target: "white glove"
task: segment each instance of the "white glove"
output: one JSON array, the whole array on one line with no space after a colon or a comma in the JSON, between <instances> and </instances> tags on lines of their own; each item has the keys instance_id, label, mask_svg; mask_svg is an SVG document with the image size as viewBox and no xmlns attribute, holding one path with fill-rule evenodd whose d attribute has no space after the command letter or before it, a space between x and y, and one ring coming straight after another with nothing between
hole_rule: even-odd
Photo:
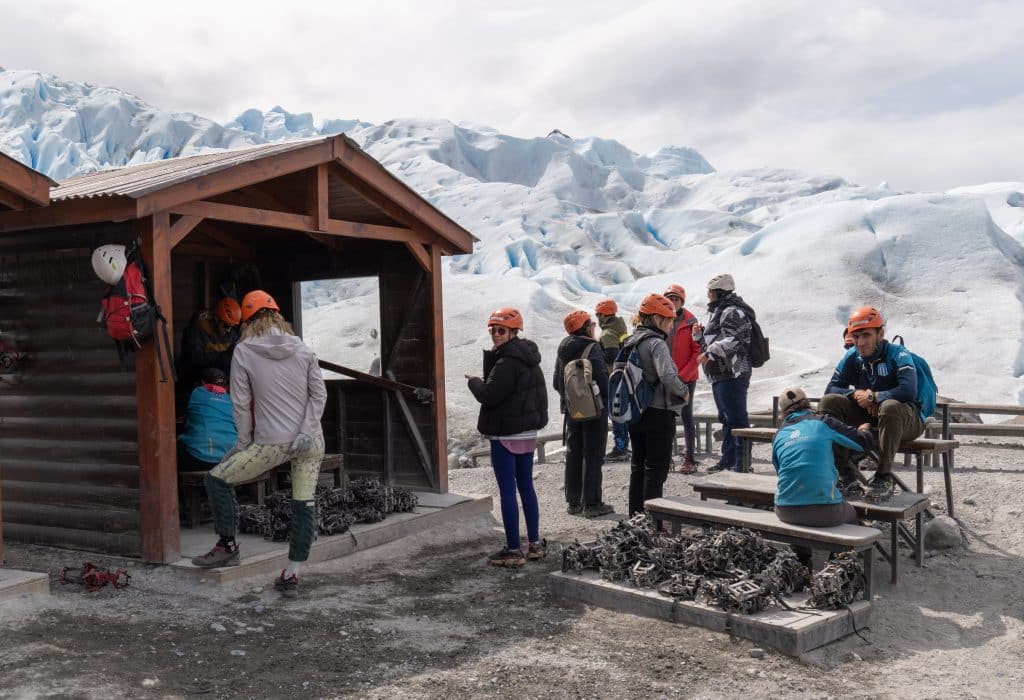
<instances>
[{"instance_id":1,"label":"white glove","mask_svg":"<svg viewBox=\"0 0 1024 700\"><path fill-rule=\"evenodd\" d=\"M313 449L314 445L313 439L307 435L300 433L291 444L289 450L293 453L304 453Z\"/></svg>"}]
</instances>

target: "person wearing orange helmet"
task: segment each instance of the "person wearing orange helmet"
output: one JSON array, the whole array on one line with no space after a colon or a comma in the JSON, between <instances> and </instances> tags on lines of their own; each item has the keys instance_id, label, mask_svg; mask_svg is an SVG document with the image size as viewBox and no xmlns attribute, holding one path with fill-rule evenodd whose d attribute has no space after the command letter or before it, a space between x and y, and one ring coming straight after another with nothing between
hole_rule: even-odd
<instances>
[{"instance_id":1,"label":"person wearing orange helmet","mask_svg":"<svg viewBox=\"0 0 1024 700\"><path fill-rule=\"evenodd\" d=\"M212 309L203 310L193 315L182 335L181 348L177 358L177 369L183 387L191 391L192 387L199 384L204 370L208 368L216 368L229 375L234 347L238 340L239 334L238 328L241 321L241 310L238 302L228 296L218 301Z\"/></svg>"},{"instance_id":2,"label":"person wearing orange helmet","mask_svg":"<svg viewBox=\"0 0 1024 700\"><path fill-rule=\"evenodd\" d=\"M752 369L750 353L754 312L735 291L735 282L731 274L719 274L710 280L707 287L709 318L706 328L696 324L692 326L692 337L702 347L698 359L711 385L722 429L722 447L719 462L709 467L708 472L724 470L743 471L740 439L732 436L732 430L749 427L747 397Z\"/></svg>"},{"instance_id":3,"label":"person wearing orange helmet","mask_svg":"<svg viewBox=\"0 0 1024 700\"><path fill-rule=\"evenodd\" d=\"M894 483L892 475L893 459L900 444L918 437L924 430L924 419L918 396L918 372L913 357L902 345L889 343L884 337L885 321L881 312L873 306L864 306L853 311L848 320L847 331L854 344L838 363L819 406L819 411L848 425L857 425L868 421L878 432L878 468L868 486L868 497L880 500L892 495ZM836 461L846 492L852 497L864 494L855 467L850 463L850 451L836 447Z\"/></svg>"},{"instance_id":4,"label":"person wearing orange helmet","mask_svg":"<svg viewBox=\"0 0 1024 700\"><path fill-rule=\"evenodd\" d=\"M698 323L694 314L685 308L686 294L685 290L681 285L673 284L662 294L672 302L676 310L676 320L669 336L673 359L677 367L680 378L686 385L690 396L693 397L698 377L700 346L693 338L692 329ZM681 415L685 438L685 455L684 460L678 471L684 474L691 474L697 471L697 464L694 454L696 435L696 427L691 399L684 407Z\"/></svg>"},{"instance_id":5,"label":"person wearing orange helmet","mask_svg":"<svg viewBox=\"0 0 1024 700\"><path fill-rule=\"evenodd\" d=\"M321 420L327 397L325 385L316 355L294 332L271 295L261 290L253 290L244 296L241 306L242 332L232 360L230 391L237 434L236 444L206 476L205 483L214 519L214 528L220 539L210 551L191 560L195 566L206 568L239 565L240 555L235 539L238 511L234 485L254 480L279 465L291 462L291 499L292 527L288 564L273 584L284 597L298 597L298 576L316 534L315 494L324 448Z\"/></svg>"},{"instance_id":6,"label":"person wearing orange helmet","mask_svg":"<svg viewBox=\"0 0 1024 700\"><path fill-rule=\"evenodd\" d=\"M594 338L595 325L587 311L574 310L565 317L563 323L567 335L559 344L554 370L553 385L560 398L560 410L564 417L564 433L566 447L564 481L567 510L570 515L582 514L585 518L596 518L613 512L613 508L602 501L602 469L607 441L608 370L600 344ZM589 365L591 383L597 386L601 401L600 409L595 416L572 416L566 396L566 367L572 368L576 360L585 360ZM589 392L583 395L589 406L592 387L583 387ZM581 363L581 369L585 375L586 363ZM569 381L574 377L571 371Z\"/></svg>"},{"instance_id":7,"label":"person wearing orange helmet","mask_svg":"<svg viewBox=\"0 0 1024 700\"><path fill-rule=\"evenodd\" d=\"M526 561L543 558L546 554L546 542L539 535L539 506L533 483L533 458L538 431L547 424L547 390L541 365L541 355L535 343L518 335L524 328L522 316L517 309L506 307L492 312L486 324L493 346L483 352L483 377L466 375L469 390L481 405L477 426L479 432L489 439L492 465L499 488L502 518L506 541L505 547L489 558L489 565L507 567L521 567ZM522 500L522 509L528 531L528 549L525 555L521 547L517 493Z\"/></svg>"},{"instance_id":8,"label":"person wearing orange helmet","mask_svg":"<svg viewBox=\"0 0 1024 700\"><path fill-rule=\"evenodd\" d=\"M614 299L608 298L599 302L595 307L595 314L601 331L598 339L603 349L606 365L610 367L614 360L623 342L629 335L625 321L618 315L618 306ZM629 441L628 426L622 423L612 422L614 444L613 448L605 457L605 461L615 461L628 459L630 455L628 449Z\"/></svg>"},{"instance_id":9,"label":"person wearing orange helmet","mask_svg":"<svg viewBox=\"0 0 1024 700\"><path fill-rule=\"evenodd\" d=\"M636 346L644 381L653 388L653 399L637 421L629 425L629 433L633 448L630 469L628 507L630 516L642 512L644 502L650 499L661 497L671 461L678 415L689 396L686 386L679 377L667 340L676 319L675 306L661 294L649 294L643 299L639 308L639 324L635 332L627 339L619 353L617 362L622 361Z\"/></svg>"}]
</instances>

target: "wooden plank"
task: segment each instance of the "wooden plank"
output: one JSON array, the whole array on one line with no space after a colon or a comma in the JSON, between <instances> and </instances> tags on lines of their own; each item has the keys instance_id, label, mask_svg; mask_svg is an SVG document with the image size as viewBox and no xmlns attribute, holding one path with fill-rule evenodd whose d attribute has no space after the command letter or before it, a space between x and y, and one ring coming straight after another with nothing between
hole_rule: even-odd
<instances>
[{"instance_id":1,"label":"wooden plank","mask_svg":"<svg viewBox=\"0 0 1024 700\"><path fill-rule=\"evenodd\" d=\"M948 409L950 413L984 413L993 414L1024 415L1024 405L995 404L975 403L948 403Z\"/></svg>"},{"instance_id":2,"label":"wooden plank","mask_svg":"<svg viewBox=\"0 0 1024 700\"><path fill-rule=\"evenodd\" d=\"M441 252L437 247L431 246L432 265L430 274L431 290L430 304L432 321L432 364L430 368L432 375L432 388L434 393L433 418L435 433L434 450L438 473L437 478L437 489L442 493L447 493L449 488L448 471L448 449L446 415L444 338L444 327Z\"/></svg>"},{"instance_id":3,"label":"wooden plank","mask_svg":"<svg viewBox=\"0 0 1024 700\"><path fill-rule=\"evenodd\" d=\"M424 271L430 273L432 262L428 251L419 242L406 241L405 244L407 248Z\"/></svg>"},{"instance_id":4,"label":"wooden plank","mask_svg":"<svg viewBox=\"0 0 1024 700\"><path fill-rule=\"evenodd\" d=\"M180 549L175 427L174 385L170 380L162 381L155 338L143 344L136 354L136 395L137 399L140 512L140 530L142 557L148 562L169 563L180 559ZM142 242L143 257L149 266L155 299L168 321L168 336L174 338L170 321L173 317L169 215L165 212L138 221L134 230Z\"/></svg>"},{"instance_id":5,"label":"wooden plank","mask_svg":"<svg viewBox=\"0 0 1024 700\"><path fill-rule=\"evenodd\" d=\"M436 488L436 480L433 467L425 442L414 419L404 396L398 392L391 393L397 403L402 421L416 448L416 455L431 488Z\"/></svg>"},{"instance_id":6,"label":"wooden plank","mask_svg":"<svg viewBox=\"0 0 1024 700\"><path fill-rule=\"evenodd\" d=\"M311 170L311 178L308 211L313 220L313 227L318 230L323 230L329 218L328 165L323 162Z\"/></svg>"},{"instance_id":7,"label":"wooden plank","mask_svg":"<svg viewBox=\"0 0 1024 700\"><path fill-rule=\"evenodd\" d=\"M664 497L645 501L645 509L654 514L667 516L663 519L677 518L738 527L746 527L764 532L857 549L866 548L879 539L883 533L873 528L847 524L825 528L815 528L788 524L780 521L774 512L677 497Z\"/></svg>"},{"instance_id":8,"label":"wooden plank","mask_svg":"<svg viewBox=\"0 0 1024 700\"><path fill-rule=\"evenodd\" d=\"M1024 435L1024 424L1005 424L1007 423L993 424L961 423L949 423L949 431L951 435L985 435L1018 437Z\"/></svg>"},{"instance_id":9,"label":"wooden plank","mask_svg":"<svg viewBox=\"0 0 1024 700\"><path fill-rule=\"evenodd\" d=\"M7 523L5 535L9 541L102 552L120 556L137 556L140 551L140 542L138 530L119 533L87 530L77 530L66 527L35 525L28 525L17 523Z\"/></svg>"},{"instance_id":10,"label":"wooden plank","mask_svg":"<svg viewBox=\"0 0 1024 700\"><path fill-rule=\"evenodd\" d=\"M410 242L416 242L423 243L430 240L412 229L356 222L328 219L323 230L327 233L340 236L405 243Z\"/></svg>"},{"instance_id":11,"label":"wooden plank","mask_svg":"<svg viewBox=\"0 0 1024 700\"><path fill-rule=\"evenodd\" d=\"M80 224L127 220L136 218L135 200L125 197L111 197L65 200L52 203L48 206L20 211L0 212L0 233Z\"/></svg>"},{"instance_id":12,"label":"wooden plank","mask_svg":"<svg viewBox=\"0 0 1024 700\"><path fill-rule=\"evenodd\" d=\"M176 246L203 221L203 217L193 216L182 216L170 227L170 245L172 249Z\"/></svg>"},{"instance_id":13,"label":"wooden plank","mask_svg":"<svg viewBox=\"0 0 1024 700\"><path fill-rule=\"evenodd\" d=\"M12 158L0 151L0 190L6 190L16 195L32 205L39 206L46 206L49 202L49 192L51 185L56 184L48 177Z\"/></svg>"},{"instance_id":14,"label":"wooden plank","mask_svg":"<svg viewBox=\"0 0 1024 700\"><path fill-rule=\"evenodd\" d=\"M18 210L23 210L33 206L29 201L8 190L3 188L3 180L0 178L0 205L9 209Z\"/></svg>"},{"instance_id":15,"label":"wooden plank","mask_svg":"<svg viewBox=\"0 0 1024 700\"><path fill-rule=\"evenodd\" d=\"M143 217L164 210L175 209L178 205L204 199L306 169L331 160L333 153L332 140L326 139L306 147L247 162L150 193L139 198L136 207L138 217Z\"/></svg>"},{"instance_id":16,"label":"wooden plank","mask_svg":"<svg viewBox=\"0 0 1024 700\"><path fill-rule=\"evenodd\" d=\"M696 626L748 639L760 646L774 649L788 655L796 656L849 635L869 625L871 606L866 600L854 601L849 610L788 610L776 607L751 615L730 613L695 601L674 600L651 589L639 589L603 580L596 571L585 571L580 575L558 572L549 575L549 585L557 595L619 612L657 619L669 622ZM807 593L797 593L786 601L793 608L806 605Z\"/></svg>"}]
</instances>

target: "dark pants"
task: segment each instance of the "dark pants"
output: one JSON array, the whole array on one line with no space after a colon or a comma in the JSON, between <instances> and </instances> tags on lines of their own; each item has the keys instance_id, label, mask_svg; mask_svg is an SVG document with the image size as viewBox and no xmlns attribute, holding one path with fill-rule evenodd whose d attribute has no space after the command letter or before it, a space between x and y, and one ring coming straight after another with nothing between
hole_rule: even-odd
<instances>
[{"instance_id":1,"label":"dark pants","mask_svg":"<svg viewBox=\"0 0 1024 700\"><path fill-rule=\"evenodd\" d=\"M612 428L615 447L620 450L626 450L629 444L629 438L628 425L623 423L619 423L612 421Z\"/></svg>"},{"instance_id":2,"label":"dark pants","mask_svg":"<svg viewBox=\"0 0 1024 700\"><path fill-rule=\"evenodd\" d=\"M695 452L696 426L693 414L693 399L696 385L696 381L686 383L689 399L682 409L681 420L684 429L685 443L685 455L692 456Z\"/></svg>"},{"instance_id":3,"label":"dark pants","mask_svg":"<svg viewBox=\"0 0 1024 700\"><path fill-rule=\"evenodd\" d=\"M829 394L821 398L819 413L831 416L848 425L856 427L864 423L870 423L877 431L879 460L877 474L891 474L895 455L901 443L917 438L924 430L924 425L916 408L913 404L890 400L885 401L880 405L878 418L873 418L851 398L838 394ZM850 453L848 449L834 446L833 450L837 467L845 479L844 471L852 471L849 461Z\"/></svg>"},{"instance_id":4,"label":"dark pants","mask_svg":"<svg viewBox=\"0 0 1024 700\"><path fill-rule=\"evenodd\" d=\"M713 394L718 411L718 418L723 427L722 432L722 447L719 465L724 468L739 471L742 467L742 449L741 440L732 436L732 429L749 427L747 408L747 398L750 376L744 375L739 377L720 380L712 383Z\"/></svg>"},{"instance_id":5,"label":"dark pants","mask_svg":"<svg viewBox=\"0 0 1024 700\"><path fill-rule=\"evenodd\" d=\"M845 500L837 504L822 504L798 506L775 506L775 512L780 521L790 524L813 527L830 527L846 523L856 524L858 521L854 507Z\"/></svg>"},{"instance_id":6,"label":"dark pants","mask_svg":"<svg viewBox=\"0 0 1024 700\"><path fill-rule=\"evenodd\" d=\"M519 505L517 499L517 490L521 500L530 542L539 542L539 507L532 479L532 473L534 456L532 451L524 454L514 454L507 449L497 440L490 440L492 465L499 488L503 526L505 531L507 548L511 550L520 549L519 516Z\"/></svg>"},{"instance_id":7,"label":"dark pants","mask_svg":"<svg viewBox=\"0 0 1024 700\"><path fill-rule=\"evenodd\" d=\"M565 484L565 494L567 502L571 505L596 505L602 502L602 469L607 441L607 418L602 416L594 420L583 422L568 421L566 427Z\"/></svg>"},{"instance_id":8,"label":"dark pants","mask_svg":"<svg viewBox=\"0 0 1024 700\"><path fill-rule=\"evenodd\" d=\"M177 467L178 471L206 471L211 470L218 462L209 463L198 459L191 455L185 447L180 441L177 445Z\"/></svg>"},{"instance_id":9,"label":"dark pants","mask_svg":"<svg viewBox=\"0 0 1024 700\"><path fill-rule=\"evenodd\" d=\"M669 468L676 431L676 412L667 409L648 408L637 423L629 426L629 433L633 445L630 474L629 493L629 512L630 516L643 511L643 505L646 500L661 497L663 493L663 487Z\"/></svg>"}]
</instances>

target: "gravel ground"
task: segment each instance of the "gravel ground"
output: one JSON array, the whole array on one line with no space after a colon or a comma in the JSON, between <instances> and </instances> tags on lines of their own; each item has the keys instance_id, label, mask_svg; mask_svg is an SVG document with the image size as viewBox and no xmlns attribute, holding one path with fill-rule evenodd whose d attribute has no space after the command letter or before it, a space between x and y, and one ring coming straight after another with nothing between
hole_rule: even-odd
<instances>
[{"instance_id":1,"label":"gravel ground","mask_svg":"<svg viewBox=\"0 0 1024 700\"><path fill-rule=\"evenodd\" d=\"M960 449L954 483L958 513L968 542L963 548L933 553L922 570L914 567L905 549L900 585L889 587L887 566L876 566L876 598L867 641L854 636L794 659L769 651L763 660L749 657L750 643L698 628L674 625L555 599L549 594L545 574L557 568L560 544L591 537L614 523L615 516L593 521L565 514L560 462L536 466L536 478L542 513L542 531L552 544L550 557L516 572L488 569L483 558L503 543L498 526L488 517L437 529L345 559L307 568L299 601L280 601L263 579L220 588L180 581L164 568L131 563L132 587L89 594L54 584L51 599L38 603L15 601L0 606L0 697L347 697L394 698L474 697L603 698L780 696L807 697L1019 697L1022 686L1024 587L1022 580L1021 449L978 442ZM45 548L10 546L6 553L8 566L51 572L86 556ZM452 492L497 494L489 467L451 472ZM626 509L627 464L606 465L605 497L620 514ZM943 511L941 470L926 473L937 511ZM687 495L692 477L671 474L665 493ZM767 447L755 447L755 470L769 473ZM105 566L117 561L89 556Z\"/></svg>"}]
</instances>

